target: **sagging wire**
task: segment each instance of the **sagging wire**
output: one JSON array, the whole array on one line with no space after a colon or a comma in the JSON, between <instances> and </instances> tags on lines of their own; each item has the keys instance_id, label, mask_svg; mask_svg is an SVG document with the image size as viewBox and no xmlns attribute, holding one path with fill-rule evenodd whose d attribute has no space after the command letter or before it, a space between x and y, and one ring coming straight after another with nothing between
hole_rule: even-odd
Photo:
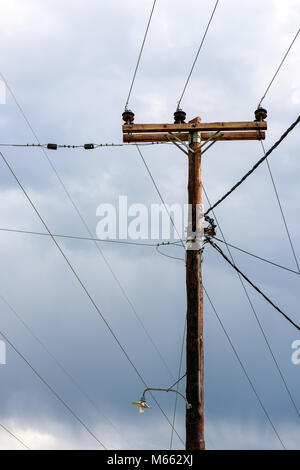
<instances>
[{"instance_id":1,"label":"sagging wire","mask_svg":"<svg viewBox=\"0 0 300 470\"><path fill-rule=\"evenodd\" d=\"M260 290L242 271L234 264L232 262L225 254L220 247L209 238L207 238L207 242L217 251L221 254L221 255L244 279L275 309L287 320L297 329L300 331L300 326L297 324L273 302L269 299L269 297Z\"/></svg>"}]
</instances>

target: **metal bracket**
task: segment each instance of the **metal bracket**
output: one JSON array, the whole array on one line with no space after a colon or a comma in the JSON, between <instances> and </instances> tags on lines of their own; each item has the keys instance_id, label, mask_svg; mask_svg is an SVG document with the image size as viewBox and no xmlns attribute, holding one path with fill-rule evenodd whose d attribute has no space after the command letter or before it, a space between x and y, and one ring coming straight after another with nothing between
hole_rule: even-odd
<instances>
[{"instance_id":1,"label":"metal bracket","mask_svg":"<svg viewBox=\"0 0 300 470\"><path fill-rule=\"evenodd\" d=\"M215 137L220 137L224 135L218 131L217 131L206 141L201 145L200 150L201 150L203 155L210 147L216 143L218 139ZM205 145L207 145L210 141L212 141L209 145L202 150Z\"/></svg>"},{"instance_id":2,"label":"metal bracket","mask_svg":"<svg viewBox=\"0 0 300 470\"><path fill-rule=\"evenodd\" d=\"M220 137L224 135L219 133L221 132L219 130L217 131L207 140L201 145L201 147L205 146L208 142L212 141L216 136Z\"/></svg>"},{"instance_id":3,"label":"metal bracket","mask_svg":"<svg viewBox=\"0 0 300 470\"><path fill-rule=\"evenodd\" d=\"M216 234L216 230L217 226L214 221L214 219L209 217L210 216L205 216L205 221L209 223L209 227L205 227L204 230L204 234L206 238L206 240L212 238L210 237L214 237Z\"/></svg>"},{"instance_id":4,"label":"metal bracket","mask_svg":"<svg viewBox=\"0 0 300 470\"><path fill-rule=\"evenodd\" d=\"M194 131L196 132L190 132L189 135L189 144L196 143L200 143L201 141L201 136L199 131Z\"/></svg>"},{"instance_id":5,"label":"metal bracket","mask_svg":"<svg viewBox=\"0 0 300 470\"><path fill-rule=\"evenodd\" d=\"M171 142L178 148L187 155L189 151L195 154L199 151L201 150L203 155L212 145L214 145L218 139L215 137L220 137L224 135L218 131L217 131L206 141L196 150L193 149L187 144L170 131L168 134L166 134L167 139ZM182 144L187 150L187 151L182 148L178 143ZM190 138L189 143L195 142L195 140ZM206 147L205 147L212 139L213 141ZM178 142L176 142L169 136L171 136ZM199 137L199 142L200 140L200 135Z\"/></svg>"},{"instance_id":6,"label":"metal bracket","mask_svg":"<svg viewBox=\"0 0 300 470\"><path fill-rule=\"evenodd\" d=\"M189 147L185 142L180 139L175 135L171 132L168 134L166 134L167 139L171 142L178 148L187 155L188 155L188 152L189 151L193 152L194 154L194 150ZM172 139L171 139L170 135L176 140L180 143L184 145L186 147L187 151L182 148L179 144Z\"/></svg>"},{"instance_id":7,"label":"metal bracket","mask_svg":"<svg viewBox=\"0 0 300 470\"><path fill-rule=\"evenodd\" d=\"M200 149L202 150L202 155L211 147L218 141L216 140L215 140L206 147L205 148L204 150Z\"/></svg>"}]
</instances>

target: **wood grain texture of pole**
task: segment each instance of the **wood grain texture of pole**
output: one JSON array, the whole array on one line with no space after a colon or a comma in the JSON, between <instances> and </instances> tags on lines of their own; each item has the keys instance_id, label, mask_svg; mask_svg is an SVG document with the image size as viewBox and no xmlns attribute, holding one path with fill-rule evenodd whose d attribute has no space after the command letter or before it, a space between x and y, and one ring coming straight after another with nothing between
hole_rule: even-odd
<instances>
[{"instance_id":1,"label":"wood grain texture of pole","mask_svg":"<svg viewBox=\"0 0 300 470\"><path fill-rule=\"evenodd\" d=\"M192 408L186 410L186 450L205 450L204 430L203 375L204 362L203 347L203 293L201 268L202 256L201 250L187 249L186 266L187 312L187 332L186 353L187 371L186 394L187 401L192 405ZM188 201L192 208L190 216L192 220L189 220L189 226L194 233L201 233L202 225L202 219L197 216L196 207L202 207L201 159L201 150L195 153L189 151ZM197 150L201 145L201 138L199 132L191 132L191 141L190 146L193 150ZM200 124L202 118L198 117L189 122Z\"/></svg>"}]
</instances>

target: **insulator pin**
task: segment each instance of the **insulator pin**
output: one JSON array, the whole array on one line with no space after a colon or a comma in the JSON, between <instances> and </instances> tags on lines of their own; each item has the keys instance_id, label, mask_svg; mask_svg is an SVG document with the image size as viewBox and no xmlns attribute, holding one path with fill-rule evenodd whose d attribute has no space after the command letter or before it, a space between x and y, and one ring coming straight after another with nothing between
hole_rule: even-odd
<instances>
[{"instance_id":1,"label":"insulator pin","mask_svg":"<svg viewBox=\"0 0 300 470\"><path fill-rule=\"evenodd\" d=\"M122 118L126 125L130 125L131 124L134 122L134 114L131 110L125 109L125 110L122 114Z\"/></svg>"},{"instance_id":2,"label":"insulator pin","mask_svg":"<svg viewBox=\"0 0 300 470\"><path fill-rule=\"evenodd\" d=\"M181 109L179 108L175 111L174 116L174 123L177 124L185 123L186 113Z\"/></svg>"},{"instance_id":3,"label":"insulator pin","mask_svg":"<svg viewBox=\"0 0 300 470\"><path fill-rule=\"evenodd\" d=\"M261 107L258 107L255 112L255 121L264 121L267 117L267 110Z\"/></svg>"}]
</instances>

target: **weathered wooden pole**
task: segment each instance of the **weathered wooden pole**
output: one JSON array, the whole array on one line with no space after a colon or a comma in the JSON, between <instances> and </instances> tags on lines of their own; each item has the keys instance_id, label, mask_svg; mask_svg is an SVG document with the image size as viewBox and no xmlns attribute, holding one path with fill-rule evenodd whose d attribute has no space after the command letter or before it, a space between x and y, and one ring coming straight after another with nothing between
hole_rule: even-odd
<instances>
[{"instance_id":1,"label":"weathered wooden pole","mask_svg":"<svg viewBox=\"0 0 300 470\"><path fill-rule=\"evenodd\" d=\"M186 395L187 401L193 406L186 410L186 450L205 450L204 429L203 386L203 369L204 365L203 344L203 294L201 268L202 256L201 248L203 224L201 216L202 212L201 155L201 135L199 131L197 132L190 132L190 149L188 157L189 162L188 189L188 201L190 209L189 213L187 253L186 260L187 317L186 363L187 367ZM198 117L190 122L199 124L202 118Z\"/></svg>"}]
</instances>

